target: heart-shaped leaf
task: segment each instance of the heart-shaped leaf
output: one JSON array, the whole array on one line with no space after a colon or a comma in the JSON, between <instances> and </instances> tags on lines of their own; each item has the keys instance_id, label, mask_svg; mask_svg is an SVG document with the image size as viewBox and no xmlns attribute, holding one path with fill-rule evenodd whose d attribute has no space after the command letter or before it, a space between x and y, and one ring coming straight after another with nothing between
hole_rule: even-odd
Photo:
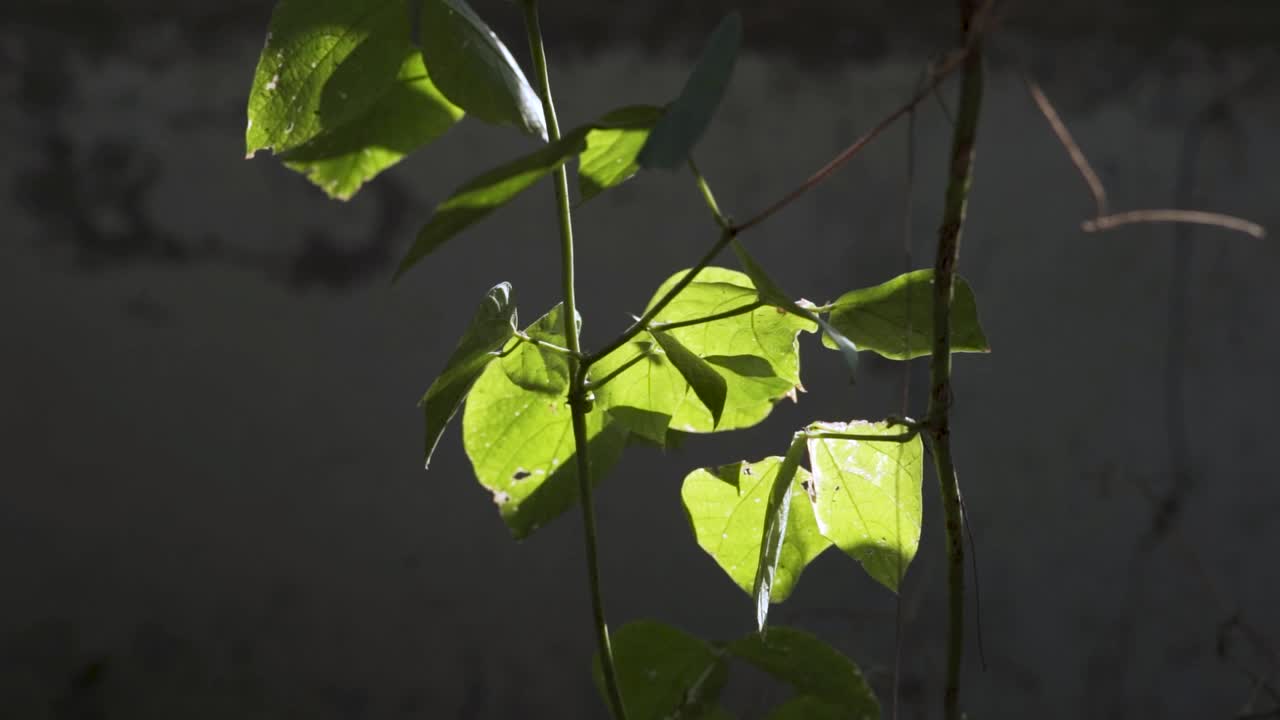
<instances>
[{"instance_id":1,"label":"heart-shaped leaf","mask_svg":"<svg viewBox=\"0 0 1280 720\"><path fill-rule=\"evenodd\" d=\"M839 652L808 633L788 627L773 627L763 634L754 633L730 644L728 650L739 658L793 686L800 695L814 698L800 705L810 707L833 706L840 711L839 715L816 715L817 718L838 717L847 720L872 720L880 717L879 704L855 664ZM811 717L804 715L787 714L778 717L787 718Z\"/></svg>"},{"instance_id":2,"label":"heart-shaped leaf","mask_svg":"<svg viewBox=\"0 0 1280 720\"><path fill-rule=\"evenodd\" d=\"M619 688L629 720L665 720L669 718L687 718L705 720L725 716L715 705L727 678L727 668L722 658L723 653L702 640L670 626L652 621L637 621L619 628L612 636L613 654ZM594 664L594 678L601 695L607 697L598 655Z\"/></svg>"},{"instance_id":3,"label":"heart-shaped leaf","mask_svg":"<svg viewBox=\"0 0 1280 720\"><path fill-rule=\"evenodd\" d=\"M873 578L895 592L918 548L922 522L921 493L923 477L922 444L918 434L905 442L826 438L814 436L825 432L866 436L902 436L902 426L857 421L849 423L815 423L809 426L811 436L808 442L813 483L811 487L820 532L843 551L856 559Z\"/></svg>"},{"instance_id":4,"label":"heart-shaped leaf","mask_svg":"<svg viewBox=\"0 0 1280 720\"><path fill-rule=\"evenodd\" d=\"M870 350L890 359L905 360L931 354L933 333L933 269L923 269L904 274L878 286L855 290L843 295L832 304L830 323L861 348ZM951 313L951 352L991 352L980 322L973 291L964 279L956 276ZM824 344L834 348L834 343L824 337Z\"/></svg>"}]
</instances>

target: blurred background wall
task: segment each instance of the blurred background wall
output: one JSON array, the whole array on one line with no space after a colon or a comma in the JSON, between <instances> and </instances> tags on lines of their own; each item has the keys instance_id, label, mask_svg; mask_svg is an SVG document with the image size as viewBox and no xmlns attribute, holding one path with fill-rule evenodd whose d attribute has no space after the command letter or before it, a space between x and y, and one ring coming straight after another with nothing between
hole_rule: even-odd
<instances>
[{"instance_id":1,"label":"blurred background wall","mask_svg":"<svg viewBox=\"0 0 1280 720\"><path fill-rule=\"evenodd\" d=\"M389 288L391 267L436 202L473 173L531 147L527 138L467 121L348 202L336 203L267 156L243 160L244 102L272 3L45 0L0 8L0 588L0 716L16 718L464 718L603 717L587 671L593 645L576 513L515 545L471 475L454 428L427 474L421 470L418 397L441 366L484 290L509 279L526 319L558 301L550 187L528 193ZM1182 205L1244 215L1280 233L1280 101L1275 3L1025 2L1013 4L990 54L990 77L961 271L974 286L994 354L958 357L955 442L979 556L987 670L970 643L963 701L976 718L1234 718L1256 687L1238 667L1267 668L1231 630L1225 660L1219 653L1220 626L1238 610L1276 645L1280 580L1275 400L1280 396L1280 245L1210 229L1145 226L1094 236L1078 230L1093 202L1020 84L1024 70L1040 79L1105 180L1115 209ZM743 2L748 49L699 159L727 211L744 217L787 190L908 96L928 58L953 42L954 17L948 2ZM606 589L612 622L654 617L713 638L747 631L751 604L696 547L679 503L679 482L691 467L783 452L790 432L811 419L879 418L900 408L902 366L869 358L854 389L836 358L810 341L804 348L806 395L749 432L697 440L678 452L632 451L599 492ZM906 133L900 125L841 173L748 239L786 287L817 302L902 272ZM701 39L730 2L544 2L562 123L570 126L624 103L664 101L676 93ZM578 214L581 298L588 346L613 335L671 271L693 264L714 233L687 178L643 175ZM775 619L819 632L857 660L888 704L896 601L835 552L819 561ZM903 718L934 717L941 671L943 570L935 482L926 477L926 535L903 592ZM950 136L936 103L919 116L912 248L916 267L930 264ZM758 717L779 689L743 682L729 689L744 717ZM475 4L524 56L510 6L487 0ZM911 371L911 406L924 412L926 366Z\"/></svg>"}]
</instances>

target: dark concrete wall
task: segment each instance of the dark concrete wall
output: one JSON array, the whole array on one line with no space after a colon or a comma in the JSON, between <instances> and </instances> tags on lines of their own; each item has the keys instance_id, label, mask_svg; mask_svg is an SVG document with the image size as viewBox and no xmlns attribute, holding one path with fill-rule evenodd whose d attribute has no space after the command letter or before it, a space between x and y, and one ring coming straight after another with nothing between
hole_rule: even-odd
<instances>
[{"instance_id":1,"label":"dark concrete wall","mask_svg":"<svg viewBox=\"0 0 1280 720\"><path fill-rule=\"evenodd\" d=\"M568 517L519 546L510 541L450 431L430 474L420 471L418 396L447 356L477 297L497 280L512 280L526 318L557 301L550 191L532 193L455 242L394 289L386 287L392 264L436 201L473 172L529 147L523 138L467 122L345 204L334 203L268 157L243 161L244 98L269 11L268 2L164 4L135 1L92 10L61 1L0 9L0 213L1 435L6 460L0 476L0 717L489 718L602 716L585 668L592 647L576 517ZM1062 12L1025 1L996 42L962 271L976 288L995 353L957 359L957 451L981 565L988 672L979 672L971 645L965 698L975 717L1230 718L1250 696L1249 680L1215 654L1218 626L1238 607L1269 637L1279 636L1274 419L1280 361L1276 245L1211 230L1147 226L1100 236L1078 231L1092 201L1020 86L1021 68L1040 76L1108 184L1115 208L1185 204L1244 215L1277 229L1276 51L1259 43L1276 18L1271 4L1077 4ZM747 3L748 51L700 159L728 210L745 215L787 189L906 97L928 55L946 46L951 16L928 3ZM838 358L805 346L805 397L755 429L666 454L636 450L600 491L606 585L615 622L650 616L717 638L748 628L750 604L695 547L678 502L678 483L690 467L779 452L793 428L812 419L876 418L898 409L900 366L869 359L856 390L844 383ZM905 136L900 128L750 241L787 287L818 301L901 270ZM564 122L572 124L623 102L665 100L679 87L693 45L727 3L546 4ZM711 238L704 210L685 182L644 176L589 206L577 217L588 345L620 328L667 274L694 261ZM820 560L776 618L821 632L855 658L882 694L889 687L895 601L844 557ZM941 541L932 481L926 485L926 536L904 593L904 717L932 717L941 667ZM948 129L932 106L920 119L913 250L925 265L940 207ZM780 696L746 684L731 690L738 707ZM923 407L923 364L912 377L913 406Z\"/></svg>"}]
</instances>

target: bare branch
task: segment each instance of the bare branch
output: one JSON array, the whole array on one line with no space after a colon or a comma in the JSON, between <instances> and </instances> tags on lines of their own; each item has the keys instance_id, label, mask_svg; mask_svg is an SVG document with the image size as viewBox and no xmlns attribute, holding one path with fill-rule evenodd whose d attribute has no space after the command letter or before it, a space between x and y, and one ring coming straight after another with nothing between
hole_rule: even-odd
<instances>
[{"instance_id":1,"label":"bare branch","mask_svg":"<svg viewBox=\"0 0 1280 720\"><path fill-rule=\"evenodd\" d=\"M1132 211L1102 216L1082 222L1082 229L1087 232L1095 232L1111 230L1125 225L1139 223L1187 223L1214 226L1243 233L1259 239L1265 238L1266 230L1259 224L1237 217L1223 214L1201 211L1169 209L1153 209Z\"/></svg>"},{"instance_id":2,"label":"bare branch","mask_svg":"<svg viewBox=\"0 0 1280 720\"><path fill-rule=\"evenodd\" d=\"M1102 183L1059 115L1042 90L1028 75L1023 74L1023 80L1029 93L1086 183L1093 195L1096 206L1096 216L1101 217L1108 215L1107 194Z\"/></svg>"}]
</instances>

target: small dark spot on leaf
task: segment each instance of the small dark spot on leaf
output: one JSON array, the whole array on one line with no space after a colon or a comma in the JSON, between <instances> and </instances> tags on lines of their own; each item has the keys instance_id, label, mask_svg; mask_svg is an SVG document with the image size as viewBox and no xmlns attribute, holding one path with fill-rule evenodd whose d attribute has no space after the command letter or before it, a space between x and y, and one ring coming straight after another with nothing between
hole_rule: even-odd
<instances>
[{"instance_id":1,"label":"small dark spot on leaf","mask_svg":"<svg viewBox=\"0 0 1280 720\"><path fill-rule=\"evenodd\" d=\"M531 476L531 474L528 470L520 469L513 474L512 479L515 481L520 481L525 479Z\"/></svg>"},{"instance_id":2,"label":"small dark spot on leaf","mask_svg":"<svg viewBox=\"0 0 1280 720\"><path fill-rule=\"evenodd\" d=\"M744 465L741 472L745 475L752 476L753 472L749 466Z\"/></svg>"}]
</instances>

